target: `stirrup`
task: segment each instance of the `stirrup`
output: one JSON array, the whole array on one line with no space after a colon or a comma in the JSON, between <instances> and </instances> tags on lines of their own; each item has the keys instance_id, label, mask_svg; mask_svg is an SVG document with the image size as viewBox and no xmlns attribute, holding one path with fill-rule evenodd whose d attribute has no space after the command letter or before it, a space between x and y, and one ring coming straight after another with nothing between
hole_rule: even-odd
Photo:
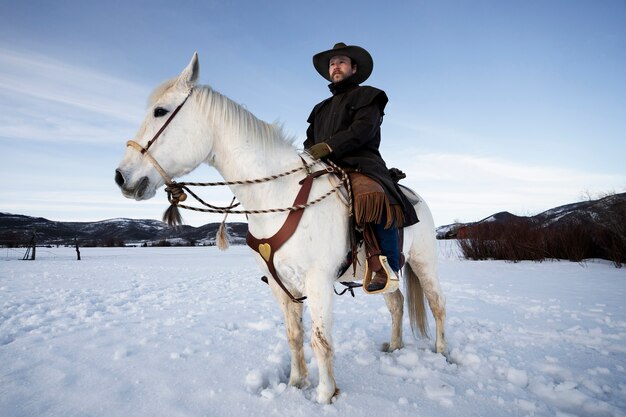
<instances>
[{"instance_id":1,"label":"stirrup","mask_svg":"<svg viewBox=\"0 0 626 417\"><path fill-rule=\"evenodd\" d=\"M399 278L398 276L389 265L388 261L386 256L379 255L379 260L382 267L382 271L387 275L387 282L384 288L374 291L368 291L367 287L372 279L373 273L369 266L369 262L366 262L365 271L365 275L363 281L363 289L366 293L371 294L389 293L396 291L399 287Z\"/></svg>"}]
</instances>

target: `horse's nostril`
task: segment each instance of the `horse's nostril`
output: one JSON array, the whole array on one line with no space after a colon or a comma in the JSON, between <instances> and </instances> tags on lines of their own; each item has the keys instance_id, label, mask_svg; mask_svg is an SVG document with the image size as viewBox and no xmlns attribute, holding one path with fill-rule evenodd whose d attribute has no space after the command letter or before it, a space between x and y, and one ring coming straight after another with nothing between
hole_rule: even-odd
<instances>
[{"instance_id":1,"label":"horse's nostril","mask_svg":"<svg viewBox=\"0 0 626 417\"><path fill-rule=\"evenodd\" d=\"M115 181L118 186L121 187L124 185L125 181L124 177L118 168L117 170L116 168L115 175Z\"/></svg>"}]
</instances>

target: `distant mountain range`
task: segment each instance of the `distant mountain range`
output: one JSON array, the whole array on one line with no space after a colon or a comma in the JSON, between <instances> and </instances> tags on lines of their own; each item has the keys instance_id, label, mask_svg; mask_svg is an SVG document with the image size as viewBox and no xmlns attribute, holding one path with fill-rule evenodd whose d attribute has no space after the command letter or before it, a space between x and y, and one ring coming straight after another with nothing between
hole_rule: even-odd
<instances>
[{"instance_id":1,"label":"distant mountain range","mask_svg":"<svg viewBox=\"0 0 626 417\"><path fill-rule=\"evenodd\" d=\"M153 220L140 220L123 218L106 220L94 222L65 222L53 221L43 218L5 213L0 213L0 245L28 244L34 234L37 245L73 245L75 240L81 246L120 246L126 244L170 245L215 245L215 236L220 223L212 223L199 227L185 225L177 227L171 227L161 221ZM247 231L247 223L227 223L227 227L231 244L244 244Z\"/></svg>"},{"instance_id":2,"label":"distant mountain range","mask_svg":"<svg viewBox=\"0 0 626 417\"><path fill-rule=\"evenodd\" d=\"M92 222L60 222L47 219L7 213L0 213L0 246L28 244L34 234L37 245L73 245L75 240L82 246L118 246L126 244L171 245L214 245L219 223L210 223L200 227L194 227L186 225L173 228L158 220L141 220L121 218ZM528 221L545 226L558 225L569 223L601 222L614 229L623 229L626 222L626 193L610 195L597 200L580 202L557 207L531 217L517 216L507 212L501 212L477 222L453 224L437 227L437 239L452 239L460 237L468 230L477 225L488 223L507 223L519 221ZM231 244L244 244L247 231L247 223L227 223Z\"/></svg>"},{"instance_id":3,"label":"distant mountain range","mask_svg":"<svg viewBox=\"0 0 626 417\"><path fill-rule=\"evenodd\" d=\"M477 222L463 223L456 223L437 227L437 239L453 239L462 237L473 228L488 223L510 224L516 222L529 222L544 227L550 227L577 224L586 224L593 223L602 225L611 230L623 231L626 223L626 193L608 195L596 200L584 201L565 205L554 208L533 216L517 216L507 212L501 212L497 213Z\"/></svg>"}]
</instances>

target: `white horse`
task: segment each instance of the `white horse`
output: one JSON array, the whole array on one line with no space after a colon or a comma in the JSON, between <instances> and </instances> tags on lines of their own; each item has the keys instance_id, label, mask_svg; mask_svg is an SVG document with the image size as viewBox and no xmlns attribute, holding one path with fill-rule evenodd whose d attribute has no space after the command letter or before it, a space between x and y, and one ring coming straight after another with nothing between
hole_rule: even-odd
<instances>
[{"instance_id":1,"label":"white horse","mask_svg":"<svg viewBox=\"0 0 626 417\"><path fill-rule=\"evenodd\" d=\"M196 53L179 76L163 83L151 94L148 113L116 171L116 181L125 197L142 200L151 198L167 180L187 174L204 162L216 168L226 181L267 177L302 165L302 161L292 142L286 138L280 127L259 120L244 108L207 86L198 86L199 62ZM338 392L333 371L332 312L335 281L352 281L352 271L345 272L348 278L337 278L338 271L350 249L349 214L344 200L336 194L306 209L294 234L274 255L276 269L284 285L297 297L306 295L312 322L311 344L319 367L317 402L329 403ZM402 275L405 282L412 331L426 333L425 294L436 322L435 352L444 353L446 347L444 336L445 302L438 281L435 233L432 215L422 198L415 206L420 222L405 229L404 250L407 262ZM291 357L290 386L302 388L309 386L303 348L302 304L293 302L274 280L269 279L270 287L284 314ZM244 207L250 209L267 209L291 206L303 175L288 175L272 181L251 185L231 185L231 190ZM404 297L399 290L383 295L392 316L391 342L383 348L392 351L403 347L402 324ZM282 225L287 215L283 213L249 215L248 222L249 232L259 238L272 236ZM330 175L315 179L309 201L327 193L333 186ZM254 253L261 267L267 273L267 267L260 254ZM163 129L166 119L172 122ZM177 111L176 118L167 118Z\"/></svg>"}]
</instances>

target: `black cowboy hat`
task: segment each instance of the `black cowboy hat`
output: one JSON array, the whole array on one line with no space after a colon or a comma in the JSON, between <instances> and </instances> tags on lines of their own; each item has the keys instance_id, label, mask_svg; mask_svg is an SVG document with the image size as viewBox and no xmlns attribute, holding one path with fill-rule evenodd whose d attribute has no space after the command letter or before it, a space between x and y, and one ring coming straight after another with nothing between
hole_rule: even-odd
<instances>
[{"instance_id":1,"label":"black cowboy hat","mask_svg":"<svg viewBox=\"0 0 626 417\"><path fill-rule=\"evenodd\" d=\"M351 58L353 64L357 64L357 72L352 76L352 80L358 84L363 82L371 75L373 68L373 60L368 51L361 47L354 45L347 45L341 42L335 44L332 49L318 53L313 56L313 64L318 73L327 80L332 82L329 72L329 62L332 57L340 55L347 56Z\"/></svg>"}]
</instances>

